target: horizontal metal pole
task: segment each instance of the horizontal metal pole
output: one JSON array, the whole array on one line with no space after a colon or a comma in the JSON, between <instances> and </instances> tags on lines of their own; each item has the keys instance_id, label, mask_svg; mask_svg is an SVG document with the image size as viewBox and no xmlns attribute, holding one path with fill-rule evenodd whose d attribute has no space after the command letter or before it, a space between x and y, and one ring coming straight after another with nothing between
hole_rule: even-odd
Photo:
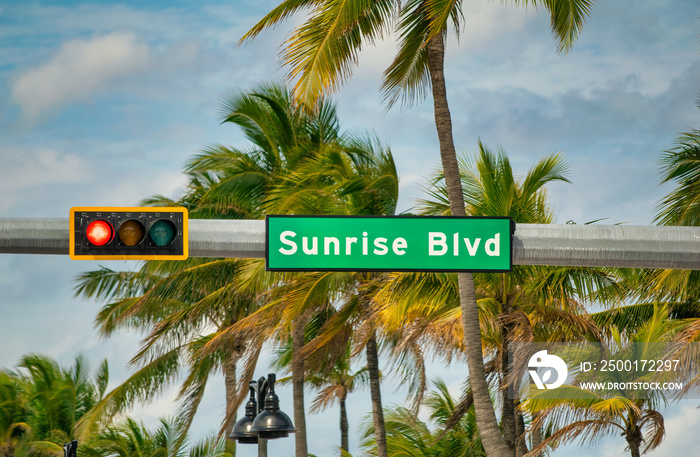
<instances>
[{"instance_id":1,"label":"horizontal metal pole","mask_svg":"<svg viewBox=\"0 0 700 457\"><path fill-rule=\"evenodd\" d=\"M513 265L540 265L594 267L628 267L682 269L700 270L700 227L620 226L588 225L561 225L517 224L513 242ZM189 219L189 256L195 257L263 258L265 253L265 222L258 220L205 220ZM41 254L67 255L69 240L69 219L0 218L0 253Z\"/></svg>"},{"instance_id":2,"label":"horizontal metal pole","mask_svg":"<svg viewBox=\"0 0 700 457\"><path fill-rule=\"evenodd\" d=\"M261 258L265 256L265 222L256 220L205 220L189 219L189 256L196 257ZM69 255L69 219L11 218L0 218L0 253L39 254L48 254Z\"/></svg>"},{"instance_id":3,"label":"horizontal metal pole","mask_svg":"<svg viewBox=\"0 0 700 457\"><path fill-rule=\"evenodd\" d=\"M201 220L189 219L189 252L191 257L216 257L239 258L265 258L265 221L255 220Z\"/></svg>"},{"instance_id":4,"label":"horizontal metal pole","mask_svg":"<svg viewBox=\"0 0 700 457\"><path fill-rule=\"evenodd\" d=\"M39 254L52 254L69 255L69 219L21 218L0 218L0 253Z\"/></svg>"},{"instance_id":5,"label":"horizontal metal pole","mask_svg":"<svg viewBox=\"0 0 700 457\"><path fill-rule=\"evenodd\" d=\"M589 267L620 267L700 270L700 227L627 226L517 224L514 239L513 265L539 265Z\"/></svg>"}]
</instances>

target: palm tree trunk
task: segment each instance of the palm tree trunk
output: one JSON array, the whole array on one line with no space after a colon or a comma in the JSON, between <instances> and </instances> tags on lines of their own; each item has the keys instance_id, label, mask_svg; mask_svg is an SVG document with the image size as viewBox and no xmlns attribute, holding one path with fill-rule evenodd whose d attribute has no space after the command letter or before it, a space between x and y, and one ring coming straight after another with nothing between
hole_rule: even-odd
<instances>
[{"instance_id":1,"label":"palm tree trunk","mask_svg":"<svg viewBox=\"0 0 700 457\"><path fill-rule=\"evenodd\" d=\"M226 411L233 409L235 400L237 395L237 377L236 373L237 367L238 353L236 352L224 363L223 368L225 381L226 397ZM237 420L237 415L234 411L232 418L226 428L224 436L229 437ZM230 443L230 450L234 457L236 453L236 440L228 440Z\"/></svg>"},{"instance_id":2,"label":"palm tree trunk","mask_svg":"<svg viewBox=\"0 0 700 457\"><path fill-rule=\"evenodd\" d=\"M531 444L533 449L537 448L543 441L542 428L539 426L532 426L531 431L530 431L532 443ZM536 424L538 423L537 419L540 413L534 412L532 416L531 424Z\"/></svg>"},{"instance_id":3,"label":"palm tree trunk","mask_svg":"<svg viewBox=\"0 0 700 457\"><path fill-rule=\"evenodd\" d=\"M501 424L502 432L505 443L513 457L516 457L516 425L515 404L513 398L509 398L509 390L507 384L509 382L510 368L508 352L512 325L504 322L501 327L501 349L500 353L501 359L501 380L500 391L502 400L501 405ZM503 316L507 316L511 311L506 294L506 275L503 275L503 295L501 301L501 312Z\"/></svg>"},{"instance_id":4,"label":"palm tree trunk","mask_svg":"<svg viewBox=\"0 0 700 457\"><path fill-rule=\"evenodd\" d=\"M641 431L636 425L633 429L628 429L625 434L626 441L627 441L630 452L631 457L640 457L640 447L643 439Z\"/></svg>"},{"instance_id":5,"label":"palm tree trunk","mask_svg":"<svg viewBox=\"0 0 700 457\"><path fill-rule=\"evenodd\" d=\"M515 399L514 407L515 411L516 429L516 457L521 457L528 453L528 449L527 444L525 440L525 435L526 429L523 415L519 408L519 401Z\"/></svg>"},{"instance_id":6,"label":"palm tree trunk","mask_svg":"<svg viewBox=\"0 0 700 457\"><path fill-rule=\"evenodd\" d=\"M473 393L477 425L486 453L491 457L511 457L500 431L489 393L489 389L484 372L478 309L472 273L457 273L464 332L464 337L471 388ZM428 64L432 86L436 126L440 147L440 151L446 187L453 216L466 216L462 189L452 131L451 117L447 100L444 72L444 37L438 33L427 44Z\"/></svg>"},{"instance_id":7,"label":"palm tree trunk","mask_svg":"<svg viewBox=\"0 0 700 457\"><path fill-rule=\"evenodd\" d=\"M341 440L341 448L347 452L349 452L349 427L346 406L346 394L340 400L340 418Z\"/></svg>"},{"instance_id":8,"label":"palm tree trunk","mask_svg":"<svg viewBox=\"0 0 700 457\"><path fill-rule=\"evenodd\" d=\"M509 398L507 385L509 373L510 374L507 351L507 341L505 338L502 343L503 347L501 353L502 360L501 373L501 396L502 400L501 405L501 423L503 438L506 445L511 455L516 457L516 427L515 406L513 398ZM503 336L507 339L507 331L503 330Z\"/></svg>"},{"instance_id":9,"label":"palm tree trunk","mask_svg":"<svg viewBox=\"0 0 700 457\"><path fill-rule=\"evenodd\" d=\"M371 397L374 428L377 447L377 457L388 457L386 435L381 398L380 385L380 379L376 333L373 333L368 342L366 348Z\"/></svg>"},{"instance_id":10,"label":"palm tree trunk","mask_svg":"<svg viewBox=\"0 0 700 457\"><path fill-rule=\"evenodd\" d=\"M628 445L630 450L631 457L640 457L640 442L635 441L629 442L631 441L628 441Z\"/></svg>"},{"instance_id":11,"label":"palm tree trunk","mask_svg":"<svg viewBox=\"0 0 700 457\"><path fill-rule=\"evenodd\" d=\"M293 397L295 437L295 457L308 457L308 452L306 430L304 398L304 382L305 374L304 359L301 353L304 345L304 333L306 325L310 318L310 314L304 313L297 318L292 331L292 375Z\"/></svg>"}]
</instances>

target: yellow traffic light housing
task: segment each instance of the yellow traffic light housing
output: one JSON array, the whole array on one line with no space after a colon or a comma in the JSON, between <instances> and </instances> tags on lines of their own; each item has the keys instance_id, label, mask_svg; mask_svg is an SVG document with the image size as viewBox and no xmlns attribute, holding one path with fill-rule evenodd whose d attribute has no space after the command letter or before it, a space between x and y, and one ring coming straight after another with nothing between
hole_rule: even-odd
<instances>
[{"instance_id":1,"label":"yellow traffic light housing","mask_svg":"<svg viewBox=\"0 0 700 457\"><path fill-rule=\"evenodd\" d=\"M188 213L185 207L75 207L70 209L70 257L75 260L185 260L188 256Z\"/></svg>"}]
</instances>

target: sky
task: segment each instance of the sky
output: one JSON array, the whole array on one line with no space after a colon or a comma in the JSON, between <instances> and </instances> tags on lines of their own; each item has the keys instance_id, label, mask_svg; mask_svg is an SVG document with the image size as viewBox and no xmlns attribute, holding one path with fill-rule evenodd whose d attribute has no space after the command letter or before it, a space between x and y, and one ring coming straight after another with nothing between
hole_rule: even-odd
<instances>
[{"instance_id":1,"label":"sky","mask_svg":"<svg viewBox=\"0 0 700 457\"><path fill-rule=\"evenodd\" d=\"M187 180L182 170L188 159L208 145L246 146L240 131L230 125L221 125L221 100L231 91L248 89L258 82L280 81L286 76L277 59L281 44L299 16L241 47L236 42L276 1L143 1L135 2L29 1L15 2L0 0L0 217L66 218L72 206L136 206L141 199L157 194L178 198ZM568 162L570 183L552 184L547 191L558 223L585 222L606 218L602 223L653 224L656 204L673 187L659 184L659 154L673 147L678 134L700 126L700 112L695 104L700 74L698 2L689 0L602 0L595 4L574 48L566 55L557 54L546 10L511 6L513 2L464 0L465 27L458 40L449 35L445 71L457 150L466 154L474 152L480 139L490 149L502 148L521 177L539 159L560 152ZM13 367L24 353L37 352L54 357L66 366L81 352L95 363L108 358L114 384L128 376L126 363L138 346L139 334L123 334L105 341L93 331L93 319L101 304L74 298L75 276L103 265L116 269L134 268L130 262L71 261L68 256L0 254L0 366ZM393 152L400 175L400 210L408 210L423 193L429 177L440 165L430 99L404 109L383 107L379 89L382 72L395 51L395 41L390 38L362 51L354 76L335 96L344 129L374 132ZM695 449L700 416L697 400L671 405L666 412L666 440L651 456L664 457ZM308 417L310 452L334 456L338 438L336 410ZM222 416L223 382L210 388L193 431L199 437L216 430ZM563 447L552 456L626 455L623 438L613 437L589 448ZM353 393L351 411L351 451L357 452L357 425L370 410L368 392ZM171 392L137 411L148 424L173 411ZM446 367L436 360L429 374L442 377L457 392L463 377L463 366ZM400 404L406 393L390 375L384 382L385 403ZM294 454L290 438L271 443L270 452L281 456ZM282 409L291 414L291 394L281 390ZM250 447L240 455L256 455Z\"/></svg>"}]
</instances>

